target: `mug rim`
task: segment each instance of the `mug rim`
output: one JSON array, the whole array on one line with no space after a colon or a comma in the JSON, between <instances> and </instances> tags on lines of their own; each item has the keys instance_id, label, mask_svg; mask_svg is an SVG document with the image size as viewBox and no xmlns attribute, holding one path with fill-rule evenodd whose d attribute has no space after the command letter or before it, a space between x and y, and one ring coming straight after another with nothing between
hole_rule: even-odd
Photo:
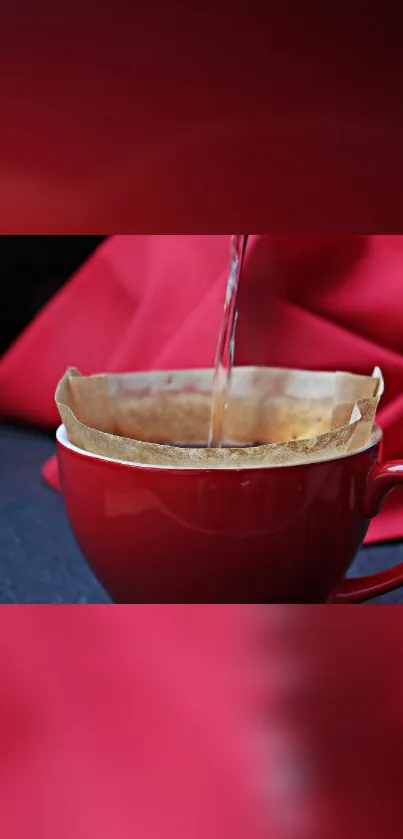
<instances>
[{"instance_id":1,"label":"mug rim","mask_svg":"<svg viewBox=\"0 0 403 839\"><path fill-rule=\"evenodd\" d=\"M375 423L370 440L366 445L353 451L335 455L331 457L314 460L305 460L301 463L264 465L254 464L239 466L230 466L218 467L195 465L188 466L168 465L162 465L147 463L142 463L113 458L87 451L78 447L69 440L65 425L61 422L56 431L56 440L59 445L73 452L77 455L104 462L138 469L177 472L206 472L210 471L221 472L243 472L251 470L261 471L266 470L297 468L310 465L328 463L358 455L364 453L380 443L383 437L382 429Z\"/></svg>"}]
</instances>

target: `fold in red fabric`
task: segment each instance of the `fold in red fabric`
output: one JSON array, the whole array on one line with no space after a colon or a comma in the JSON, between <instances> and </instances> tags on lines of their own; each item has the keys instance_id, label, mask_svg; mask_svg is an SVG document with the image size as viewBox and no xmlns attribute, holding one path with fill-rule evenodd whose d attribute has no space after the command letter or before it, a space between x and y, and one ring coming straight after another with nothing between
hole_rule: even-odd
<instances>
[{"instance_id":1,"label":"fold in red fabric","mask_svg":"<svg viewBox=\"0 0 403 839\"><path fill-rule=\"evenodd\" d=\"M40 313L0 361L0 413L53 428L59 422L53 392L66 367L72 364L85 373L212 366L226 286L229 236L116 236L109 238ZM384 432L384 456L389 459L403 457L403 304L403 236L280 237L252 236L248 249L240 297L240 310L236 349L236 363L268 364L319 369L344 369L367 374L378 364L384 372L386 390L378 417ZM403 537L403 498L395 492L371 526L368 542ZM56 464L54 459L44 466L44 476L54 486L58 485Z\"/></svg>"}]
</instances>

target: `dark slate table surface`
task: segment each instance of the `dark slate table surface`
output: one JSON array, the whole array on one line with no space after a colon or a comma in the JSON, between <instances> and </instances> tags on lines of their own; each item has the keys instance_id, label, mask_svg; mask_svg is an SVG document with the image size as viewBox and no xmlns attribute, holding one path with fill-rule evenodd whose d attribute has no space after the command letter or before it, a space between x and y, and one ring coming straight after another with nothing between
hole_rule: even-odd
<instances>
[{"instance_id":1,"label":"dark slate table surface","mask_svg":"<svg viewBox=\"0 0 403 839\"><path fill-rule=\"evenodd\" d=\"M65 515L61 497L45 485L40 476L41 463L55 450L52 436L38 431L0 423L0 603L110 603L109 599L86 565L70 531ZM387 567L403 560L403 542L362 548L351 570L351 576L367 574ZM380 603L403 603L403 588L372 601Z\"/></svg>"}]
</instances>

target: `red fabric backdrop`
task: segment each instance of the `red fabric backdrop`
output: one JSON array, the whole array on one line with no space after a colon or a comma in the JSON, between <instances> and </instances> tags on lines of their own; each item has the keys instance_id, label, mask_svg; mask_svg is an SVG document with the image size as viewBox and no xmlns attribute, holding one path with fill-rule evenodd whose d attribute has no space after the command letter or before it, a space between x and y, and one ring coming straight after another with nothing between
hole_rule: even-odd
<instances>
[{"instance_id":1,"label":"red fabric backdrop","mask_svg":"<svg viewBox=\"0 0 403 839\"><path fill-rule=\"evenodd\" d=\"M0 136L0 231L6 233L188 232L257 229L293 232L387 231L400 229L403 174L401 163L402 122L400 17L387 10L349 5L294 4L292 16L287 4L262 4L250 12L219 4L106 4L83 2L62 16L58 7L28 0L3 3L0 63L2 126Z\"/></svg>"},{"instance_id":2,"label":"red fabric backdrop","mask_svg":"<svg viewBox=\"0 0 403 839\"><path fill-rule=\"evenodd\" d=\"M400 611L376 605L360 609L316 607L269 607L262 612L238 605L171 606L3 606L0 610L0 669L2 680L0 703L0 786L2 835L8 839L111 839L207 839L310 839L319 835L325 839L375 839L381 835L396 839L402 836L401 773L402 695L400 673L402 641Z\"/></svg>"},{"instance_id":3,"label":"red fabric backdrop","mask_svg":"<svg viewBox=\"0 0 403 839\"><path fill-rule=\"evenodd\" d=\"M254 746L257 707L249 679L251 623L242 607L200 606L149 606L141 607L88 606L80 607L2 607L0 611L0 662L2 677L0 708L0 786L2 835L8 839L112 839L155 839L264 839L268 825L261 785L269 759Z\"/></svg>"}]
</instances>

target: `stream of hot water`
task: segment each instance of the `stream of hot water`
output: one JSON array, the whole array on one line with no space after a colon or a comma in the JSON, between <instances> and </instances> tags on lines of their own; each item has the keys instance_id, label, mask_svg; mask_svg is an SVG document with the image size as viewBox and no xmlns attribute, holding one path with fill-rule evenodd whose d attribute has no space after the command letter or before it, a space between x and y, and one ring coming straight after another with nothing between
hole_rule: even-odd
<instances>
[{"instance_id":1,"label":"stream of hot water","mask_svg":"<svg viewBox=\"0 0 403 839\"><path fill-rule=\"evenodd\" d=\"M225 411L227 406L235 348L235 334L238 311L237 303L238 299L239 284L242 271L243 261L248 239L248 235L232 235L230 239L230 260L229 271L224 308L215 358L212 397L212 406L208 442L208 446L218 448L223 444L223 430Z\"/></svg>"}]
</instances>

